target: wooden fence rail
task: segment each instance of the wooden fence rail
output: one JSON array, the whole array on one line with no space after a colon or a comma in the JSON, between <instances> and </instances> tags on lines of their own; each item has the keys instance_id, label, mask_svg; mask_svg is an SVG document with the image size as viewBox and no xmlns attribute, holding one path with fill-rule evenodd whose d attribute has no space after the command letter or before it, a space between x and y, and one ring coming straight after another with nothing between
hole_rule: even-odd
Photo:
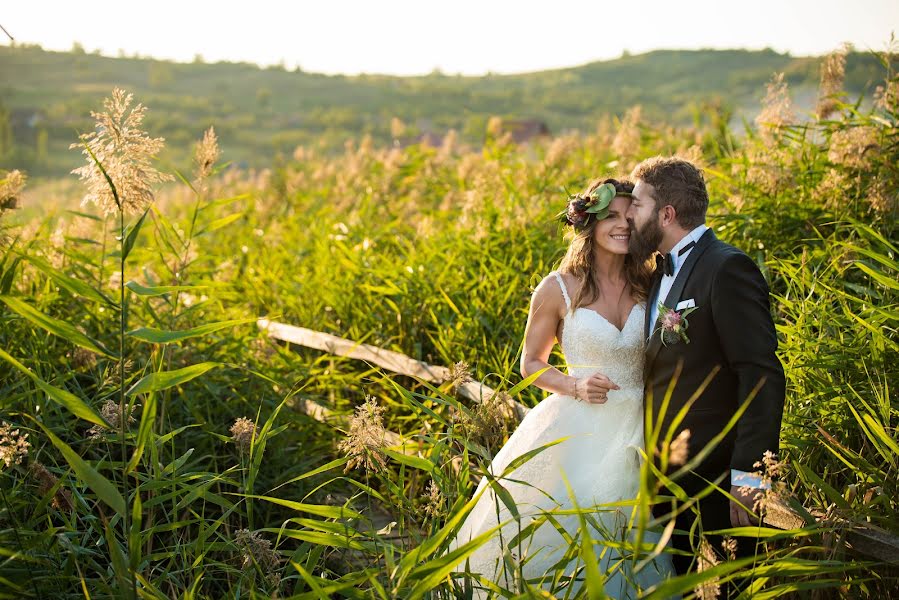
<instances>
[{"instance_id":1,"label":"wooden fence rail","mask_svg":"<svg viewBox=\"0 0 899 600\"><path fill-rule=\"evenodd\" d=\"M448 368L419 361L400 353L361 343L325 333L272 321L262 318L257 323L271 338L323 351L339 356L361 360L381 367L395 373L418 378L433 383L443 383L451 372ZM868 557L887 563L899 565L899 538L891 533L870 524L839 521L844 546ZM782 501L769 502L764 523L776 528L788 530L810 525L805 518ZM467 382L457 387L459 394L477 403L489 398L496 392L490 388L477 382ZM310 400L297 400L294 406L320 422L335 416L332 411ZM406 446L403 436L394 432L387 431L387 442L394 446L403 446L405 451L415 450ZM530 409L512 399L507 400L519 422Z\"/></svg>"},{"instance_id":2,"label":"wooden fence rail","mask_svg":"<svg viewBox=\"0 0 899 600\"><path fill-rule=\"evenodd\" d=\"M361 360L381 367L395 373L418 378L433 383L443 383L451 373L449 368L416 360L400 353L361 343L318 331L271 321L259 318L257 325L268 333L269 337L326 352L339 356ZM460 385L458 389L460 394L472 401L480 402L491 397L496 391L478 382L472 381ZM514 400L509 398L508 402L520 422L530 409Z\"/></svg>"}]
</instances>

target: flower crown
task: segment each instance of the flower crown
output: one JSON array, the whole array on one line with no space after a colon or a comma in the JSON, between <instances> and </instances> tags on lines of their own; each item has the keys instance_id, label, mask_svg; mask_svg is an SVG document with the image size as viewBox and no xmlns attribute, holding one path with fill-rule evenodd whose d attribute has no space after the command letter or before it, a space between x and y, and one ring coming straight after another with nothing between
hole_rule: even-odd
<instances>
[{"instance_id":1,"label":"flower crown","mask_svg":"<svg viewBox=\"0 0 899 600\"><path fill-rule=\"evenodd\" d=\"M630 193L616 190L615 184L605 182L586 195L577 194L569 196L566 210L558 215L562 222L572 226L577 230L582 230L591 223L591 217L596 220L602 220L608 216L610 203L617 196L630 196Z\"/></svg>"}]
</instances>

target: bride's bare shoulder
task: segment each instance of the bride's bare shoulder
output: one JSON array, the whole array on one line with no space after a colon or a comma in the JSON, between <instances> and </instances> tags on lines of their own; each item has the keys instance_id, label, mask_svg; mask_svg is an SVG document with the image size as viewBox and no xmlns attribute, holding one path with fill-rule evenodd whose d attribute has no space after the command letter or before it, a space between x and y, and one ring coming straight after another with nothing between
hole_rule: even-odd
<instances>
[{"instance_id":1,"label":"bride's bare shoulder","mask_svg":"<svg viewBox=\"0 0 899 600\"><path fill-rule=\"evenodd\" d=\"M532 298L532 303L539 306L556 309L560 314L564 313L566 304L562 285L568 287L567 275L553 271L545 276L539 283L534 290Z\"/></svg>"}]
</instances>

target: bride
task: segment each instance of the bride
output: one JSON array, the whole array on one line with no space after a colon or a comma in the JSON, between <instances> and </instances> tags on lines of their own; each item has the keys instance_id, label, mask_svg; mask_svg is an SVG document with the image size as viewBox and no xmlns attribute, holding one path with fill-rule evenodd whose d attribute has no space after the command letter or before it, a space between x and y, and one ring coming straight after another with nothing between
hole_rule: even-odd
<instances>
[{"instance_id":1,"label":"bride","mask_svg":"<svg viewBox=\"0 0 899 600\"><path fill-rule=\"evenodd\" d=\"M640 454L643 443L643 325L650 270L628 254L629 225L625 218L633 186L630 182L608 179L594 181L583 194L570 197L564 220L575 232L559 270L551 273L538 284L531 301L521 361L521 374L525 377L544 370L533 383L551 394L530 411L491 462L490 473L509 493L521 518L519 523L490 487L487 477L482 478L474 496L481 494L452 542L452 550L495 527L497 531L455 570L477 574L514 595L522 589L522 579L539 589L554 586L565 595L565 582L570 581L570 598L584 585L584 562L578 558L580 520L572 499L584 513L607 596L628 599L674 573L669 556L663 553L640 569L626 550L619 552L623 538L636 538L630 513L639 488ZM568 374L550 366L547 361L557 339L564 354ZM520 455L563 438L561 442L544 449L500 479L504 471ZM487 591L473 578L476 598L486 598ZM541 525L538 519L549 511L567 510L569 514L549 514ZM643 542L658 542L658 535L644 532ZM564 536L576 539L572 552ZM552 581L561 568L561 580Z\"/></svg>"}]
</instances>

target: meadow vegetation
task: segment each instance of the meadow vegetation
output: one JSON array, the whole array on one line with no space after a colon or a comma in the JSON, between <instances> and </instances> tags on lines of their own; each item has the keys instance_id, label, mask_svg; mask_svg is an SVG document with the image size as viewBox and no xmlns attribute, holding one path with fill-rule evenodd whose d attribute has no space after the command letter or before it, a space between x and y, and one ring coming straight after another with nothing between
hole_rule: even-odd
<instances>
[{"instance_id":1,"label":"meadow vegetation","mask_svg":"<svg viewBox=\"0 0 899 600\"><path fill-rule=\"evenodd\" d=\"M899 288L896 217L899 206L899 82L893 53L880 56L880 87L865 101L843 91L844 56L838 52L823 63L820 97L813 115L797 115L786 79L771 79L757 120L738 134L721 118L674 126L632 109L618 124L605 119L590 130L517 146L495 121L485 124L483 146L449 135L440 147L384 145L362 136L334 156L313 145L297 146L288 161L260 170L224 169L214 125L196 145L192 172L166 172L151 160L163 144L133 97L117 89L93 117L99 125L69 151L82 156L85 203L26 220L18 217L28 177L18 169L0 173L0 587L5 598L138 597L465 598L472 583L448 575L472 547L446 554L485 466L515 425L499 402L463 402L454 391L469 375L531 407L543 396L516 372L529 298L535 284L559 262L566 246L556 216L567 196L598 175L626 173L641 159L656 154L682 154L705 168L712 199L709 222L719 236L750 253L768 277L788 386L782 446L777 493L806 521L784 530L767 526L739 532L759 539L752 561L723 561L699 551L700 572L642 592L649 599L679 593L709 598L729 579L753 575L751 597L888 598L899 586L896 564L845 546L849 530L858 525L899 536L898 480ZM261 317L324 331L454 368L454 378L437 386L308 349L275 344L254 323ZM646 467L637 528L666 526L649 518L648 507L671 493L670 479ZM589 567L607 546L580 536L570 548L587 565L585 594L600 598L603 574ZM345 417L319 421L296 409L303 400L314 401ZM496 597L545 597L517 579ZM652 549L627 541L625 558L637 567ZM406 448L387 445L386 430L404 435Z\"/></svg>"}]
</instances>

